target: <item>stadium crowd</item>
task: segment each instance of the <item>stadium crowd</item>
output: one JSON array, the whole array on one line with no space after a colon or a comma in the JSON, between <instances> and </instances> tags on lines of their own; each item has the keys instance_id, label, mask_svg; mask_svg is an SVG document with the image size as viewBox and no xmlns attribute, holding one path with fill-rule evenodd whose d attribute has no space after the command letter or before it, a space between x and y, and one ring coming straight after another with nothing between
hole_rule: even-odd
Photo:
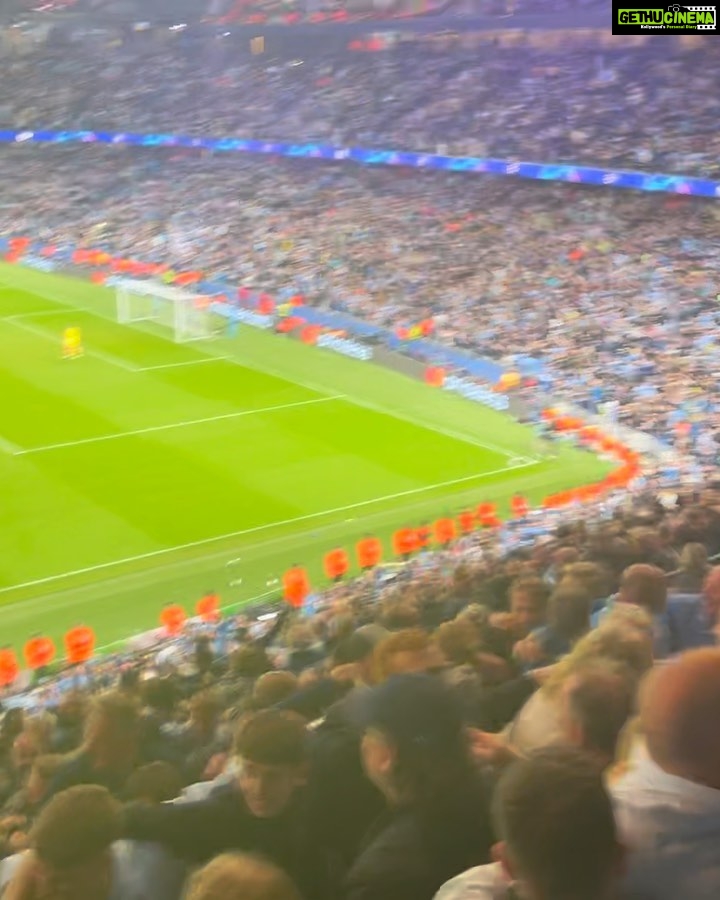
<instances>
[{"instance_id":1,"label":"stadium crowd","mask_svg":"<svg viewBox=\"0 0 720 900\"><path fill-rule=\"evenodd\" d=\"M494 532L475 532L443 551L423 553L399 569L373 571L326 589L310 617L286 607L271 620L230 619L149 648L83 667L63 693L51 678L35 692L32 706L6 709L0 727L3 858L0 875L4 898L106 900L179 897L189 875L186 896L196 900L315 900L319 898L450 900L528 896L542 900L604 900L623 897L712 900L720 889L718 844L720 655L720 567L711 567L711 556L720 550L720 490L697 493L626 495L614 509L564 521L542 536L503 551Z\"/></svg>"},{"instance_id":2,"label":"stadium crowd","mask_svg":"<svg viewBox=\"0 0 720 900\"><path fill-rule=\"evenodd\" d=\"M720 173L720 145L714 123L720 102L713 88L720 78L720 64L712 44L682 48L659 37L641 48L611 50L572 40L558 49L496 47L489 38L484 44L450 52L423 44L403 44L382 53L337 53L315 48L306 59L242 61L236 45L224 47L222 40L174 41L147 38L147 44L86 38L78 43L43 46L28 54L4 60L1 126L23 129L53 128L165 133L307 142L545 162L567 162L717 178Z\"/></svg>"},{"instance_id":3,"label":"stadium crowd","mask_svg":"<svg viewBox=\"0 0 720 900\"><path fill-rule=\"evenodd\" d=\"M41 678L32 694L5 697L0 732L0 894L4 900L371 900L620 900L714 900L720 893L720 566L720 489L661 491L649 475L645 484L584 509L540 513L529 522L465 535L443 551L422 552L398 568L377 569L324 590L311 615L284 607L256 622L245 616L189 628L181 637ZM101 247L114 254L200 269L282 298L301 291L308 301L391 327L431 315L436 339L513 365L529 353L543 361L536 385L593 409L616 401L618 420L692 452L712 469L717 457L718 258L712 253L719 216L714 203L478 178L117 148L40 148L22 144L0 150L0 236L26 235L56 246ZM526 78L494 49L482 63L406 56L256 72L247 91L248 70L209 61L207 78L174 50L144 62L118 54L17 60L3 82L7 124L228 133L405 146L507 155L595 161L717 173L717 133L704 133L712 109L716 57L688 71L673 56L526 56ZM584 77L595 102L573 93Z\"/></svg>"},{"instance_id":4,"label":"stadium crowd","mask_svg":"<svg viewBox=\"0 0 720 900\"><path fill-rule=\"evenodd\" d=\"M29 235L49 244L101 247L114 254L198 269L282 298L301 293L310 304L347 312L374 324L397 328L429 316L434 320L436 340L495 360L512 370L527 356L542 362L525 393L542 390L596 412L616 402L618 422L648 433L683 452L689 449L705 468L716 463L718 448L717 388L720 351L717 341L719 265L713 249L718 228L717 203L690 198L608 192L576 186L523 183L485 177L361 169L323 163L255 160L239 157L201 158L158 150L39 148L25 144L0 150L0 172L6 185L0 210L0 235Z\"/></svg>"}]
</instances>

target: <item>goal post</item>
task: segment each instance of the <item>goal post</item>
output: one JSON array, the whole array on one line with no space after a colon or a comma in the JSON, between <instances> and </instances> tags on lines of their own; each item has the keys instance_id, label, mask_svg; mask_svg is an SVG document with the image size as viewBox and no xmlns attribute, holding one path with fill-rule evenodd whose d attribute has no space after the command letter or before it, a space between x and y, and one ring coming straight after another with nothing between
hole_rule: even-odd
<instances>
[{"instance_id":1,"label":"goal post","mask_svg":"<svg viewBox=\"0 0 720 900\"><path fill-rule=\"evenodd\" d=\"M214 334L209 297L155 282L126 279L116 282L116 318L119 324L131 325L148 321L171 331L175 342L179 343L210 338Z\"/></svg>"}]
</instances>

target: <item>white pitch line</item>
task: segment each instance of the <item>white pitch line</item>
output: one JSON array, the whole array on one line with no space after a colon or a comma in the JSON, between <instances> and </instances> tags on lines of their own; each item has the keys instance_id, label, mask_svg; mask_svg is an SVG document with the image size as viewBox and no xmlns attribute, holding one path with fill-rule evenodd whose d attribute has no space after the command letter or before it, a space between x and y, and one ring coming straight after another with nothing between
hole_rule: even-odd
<instances>
[{"instance_id":1,"label":"white pitch line","mask_svg":"<svg viewBox=\"0 0 720 900\"><path fill-rule=\"evenodd\" d=\"M228 356L204 356L199 359L163 364L144 366L138 366L125 362L119 358L102 352L92 348L86 348L84 352L114 366L119 366L127 371L138 372L144 372L213 363L227 360ZM22 328L33 334L55 341L56 337L42 328L30 325L23 320L41 316L61 315L64 311L52 310L16 314L2 318L2 320ZM76 307L72 311L88 313L87 309Z\"/></svg>"},{"instance_id":2,"label":"white pitch line","mask_svg":"<svg viewBox=\"0 0 720 900\"><path fill-rule=\"evenodd\" d=\"M228 356L212 356L195 360L156 365L138 367L136 371L141 372L160 370L192 366L210 363L220 362L228 360Z\"/></svg>"},{"instance_id":3,"label":"white pitch line","mask_svg":"<svg viewBox=\"0 0 720 900\"><path fill-rule=\"evenodd\" d=\"M176 552L213 544L224 540L262 532L270 529L313 520L326 516L361 508L384 502L473 481L481 481L490 477L538 465L537 461L484 472L393 493L374 498L321 511L294 517L194 541L90 566L5 587L0 588L0 595L15 590L38 586L69 578L135 562L164 556Z\"/></svg>"},{"instance_id":4,"label":"white pitch line","mask_svg":"<svg viewBox=\"0 0 720 900\"><path fill-rule=\"evenodd\" d=\"M392 417L443 435L502 455L509 459L516 457L516 451L477 439L469 434L439 425L399 410L390 408L362 399L347 393L345 399L353 405ZM254 369L281 379L290 383L294 383L327 396L328 390L325 386L281 372L266 364L254 361L248 363L229 356L226 360L232 364ZM72 301L62 299L58 292L42 292L33 288L32 293L67 307ZM109 321L115 321L101 312L88 308L69 307L84 311ZM197 349L211 359L220 359L219 355L208 349L198 347ZM0 283L16 289L14 285L7 285L7 281Z\"/></svg>"},{"instance_id":5,"label":"white pitch line","mask_svg":"<svg viewBox=\"0 0 720 900\"><path fill-rule=\"evenodd\" d=\"M118 589L129 590L131 585L157 583L158 573L176 572L194 568L199 564L207 564L226 559L228 553L238 552L227 549L215 550L200 555L173 560L167 558L151 567L128 572L68 588L58 587L51 591L3 607L2 616L6 626L26 617L29 609L48 608L49 603L54 610L73 608L87 602L83 596L96 594L99 585L112 585ZM261 558L274 548L281 547L290 549L303 546L311 539L317 539L322 535L336 530L341 523L329 522L289 533L269 537L242 544L242 553L247 556L256 556L259 550ZM431 498L403 503L393 509L395 513L418 518L417 511L426 511ZM370 530L370 522L383 522L393 513L385 509L365 514L359 519L345 520L358 522L357 529ZM513 487L529 489L546 483L548 479L546 472L542 474L514 479L510 483ZM22 583L4 588L0 591L18 590L29 585ZM471 488L450 497L454 503L465 496ZM72 573L60 573L53 580L59 580ZM100 596L104 599L110 594L103 592Z\"/></svg>"},{"instance_id":6,"label":"white pitch line","mask_svg":"<svg viewBox=\"0 0 720 900\"><path fill-rule=\"evenodd\" d=\"M57 344L58 340L56 336L44 329L30 324L29 323L14 316L9 316L1 320L16 327ZM120 368L128 372L137 373L138 368L124 361L119 358L94 349L85 348L85 353L106 363Z\"/></svg>"},{"instance_id":7,"label":"white pitch line","mask_svg":"<svg viewBox=\"0 0 720 900\"><path fill-rule=\"evenodd\" d=\"M10 441L0 436L0 449L4 452L9 455L17 455L22 452L22 448Z\"/></svg>"},{"instance_id":8,"label":"white pitch line","mask_svg":"<svg viewBox=\"0 0 720 900\"><path fill-rule=\"evenodd\" d=\"M479 440L470 435L388 407L357 397L352 394L345 394L345 401L357 407L362 408L411 424L429 431L441 434L452 439L500 454L510 460L516 457L517 453L508 449ZM259 363L254 360L246 362L228 356L228 361L233 364L253 369L289 382L294 383L318 393L325 393L327 389L315 382L288 375L264 363ZM541 461L531 457L527 457L535 462Z\"/></svg>"},{"instance_id":9,"label":"white pitch line","mask_svg":"<svg viewBox=\"0 0 720 900\"><path fill-rule=\"evenodd\" d=\"M229 413L178 422L146 427L127 431L85 438L37 447L17 450L14 455L21 456L46 452L61 449L121 439L219 421L235 419L252 415L261 414L298 407L329 402L335 400L343 399L343 395L339 394L261 408L237 411Z\"/></svg>"},{"instance_id":10,"label":"white pitch line","mask_svg":"<svg viewBox=\"0 0 720 900\"><path fill-rule=\"evenodd\" d=\"M5 320L10 320L31 318L49 316L57 316L64 315L68 312L85 312L81 307L66 307L60 310L56 309L52 310L42 310L23 313L12 314L2 318Z\"/></svg>"}]
</instances>

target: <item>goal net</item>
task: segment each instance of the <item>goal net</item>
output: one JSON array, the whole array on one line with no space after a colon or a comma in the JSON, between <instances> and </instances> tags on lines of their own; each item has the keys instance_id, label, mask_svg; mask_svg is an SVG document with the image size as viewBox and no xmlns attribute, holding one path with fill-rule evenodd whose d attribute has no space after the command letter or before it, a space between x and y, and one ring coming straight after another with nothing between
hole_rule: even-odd
<instances>
[{"instance_id":1,"label":"goal net","mask_svg":"<svg viewBox=\"0 0 720 900\"><path fill-rule=\"evenodd\" d=\"M209 297L158 283L125 279L116 284L116 301L117 321L122 324L130 325L143 322L151 322L171 331L175 342L182 343L190 341L211 338L214 332Z\"/></svg>"}]
</instances>

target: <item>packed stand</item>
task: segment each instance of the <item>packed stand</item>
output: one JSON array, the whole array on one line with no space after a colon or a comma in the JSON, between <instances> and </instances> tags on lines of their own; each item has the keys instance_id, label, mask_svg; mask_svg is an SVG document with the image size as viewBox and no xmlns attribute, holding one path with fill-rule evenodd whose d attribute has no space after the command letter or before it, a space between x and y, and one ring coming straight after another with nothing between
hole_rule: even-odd
<instances>
[{"instance_id":1,"label":"packed stand","mask_svg":"<svg viewBox=\"0 0 720 900\"><path fill-rule=\"evenodd\" d=\"M544 900L641 896L659 900L711 900L720 889L718 826L720 740L716 712L720 696L720 571L710 561L720 550L720 490L708 488L702 495L680 494L672 506L649 491L635 496L602 518L569 519L545 536L503 554L493 533L477 532L439 553L424 553L393 573L373 572L327 589L310 619L287 608L261 627L240 617L220 624L233 626L228 653L219 653L212 632L174 642L181 652L168 655L166 646L117 658L85 685L31 710L6 709L0 727L4 898L71 897L82 900L126 898L255 898L259 900L434 900L511 898L516 890Z\"/></svg>"},{"instance_id":2,"label":"packed stand","mask_svg":"<svg viewBox=\"0 0 720 900\"><path fill-rule=\"evenodd\" d=\"M128 42L86 38L81 42L43 46L26 55L4 61L1 125L23 129L56 128L251 138L269 141L294 141L530 161L574 163L720 178L720 139L713 125L720 102L713 87L720 81L720 61L711 44L686 50L659 40L631 50L605 50L582 44L554 50L494 46L491 37L477 48L446 50L423 44L404 44L382 53L335 53L315 45L298 59L243 62L238 47L215 39L162 41L153 37Z\"/></svg>"},{"instance_id":3,"label":"packed stand","mask_svg":"<svg viewBox=\"0 0 720 900\"><path fill-rule=\"evenodd\" d=\"M300 293L313 305L334 309L392 329L431 316L437 341L498 361L511 370L529 356L543 363L523 389L529 398L540 390L598 413L613 404L617 422L650 434L681 452L690 451L707 472L717 461L718 316L717 203L695 199L598 191L578 186L522 183L472 176L368 170L308 162L259 162L242 158L205 158L162 151L42 148L21 145L0 151L0 170L5 186L0 219L0 235L29 235L49 244L101 247L114 254L167 263L180 270L189 267L283 298Z\"/></svg>"}]
</instances>

